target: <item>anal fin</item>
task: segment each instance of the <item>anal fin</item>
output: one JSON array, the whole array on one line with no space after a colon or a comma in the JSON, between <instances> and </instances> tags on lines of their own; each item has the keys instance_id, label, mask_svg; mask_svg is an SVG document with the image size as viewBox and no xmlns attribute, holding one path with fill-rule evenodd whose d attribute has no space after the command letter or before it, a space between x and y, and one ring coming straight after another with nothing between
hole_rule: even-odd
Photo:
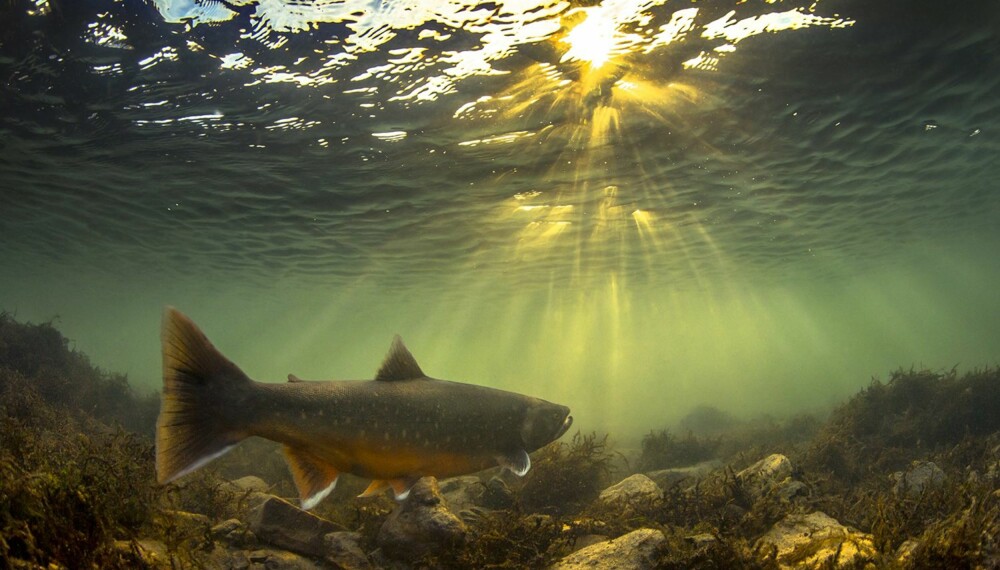
<instances>
[{"instance_id":1,"label":"anal fin","mask_svg":"<svg viewBox=\"0 0 1000 570\"><path fill-rule=\"evenodd\" d=\"M391 487L394 494L394 498L398 501L403 501L408 497L412 488L420 478L420 476L411 476L389 480L373 480L367 488L358 497L368 497L376 495L387 487Z\"/></svg>"},{"instance_id":2,"label":"anal fin","mask_svg":"<svg viewBox=\"0 0 1000 570\"><path fill-rule=\"evenodd\" d=\"M340 472L333 466L319 459L305 448L295 448L285 445L283 451L301 500L302 508L308 510L314 507L334 489Z\"/></svg>"},{"instance_id":3,"label":"anal fin","mask_svg":"<svg viewBox=\"0 0 1000 570\"><path fill-rule=\"evenodd\" d=\"M389 482L384 480L372 480L370 484L358 497L370 497L376 495L384 489L389 486Z\"/></svg>"}]
</instances>

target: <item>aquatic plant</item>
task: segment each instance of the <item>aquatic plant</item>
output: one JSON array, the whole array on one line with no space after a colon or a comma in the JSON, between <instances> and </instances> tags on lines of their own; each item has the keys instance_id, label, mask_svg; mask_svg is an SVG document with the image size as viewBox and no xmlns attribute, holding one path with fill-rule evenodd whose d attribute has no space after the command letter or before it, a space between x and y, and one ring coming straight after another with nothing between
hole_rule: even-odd
<instances>
[{"instance_id":1,"label":"aquatic plant","mask_svg":"<svg viewBox=\"0 0 1000 570\"><path fill-rule=\"evenodd\" d=\"M745 539L727 538L709 533L692 536L680 529L675 529L671 532L665 533L668 538L668 546L661 551L655 567L660 570L686 570L694 568L703 569L734 570L777 570L779 566L773 552L767 552L759 548L755 548Z\"/></svg>"},{"instance_id":2,"label":"aquatic plant","mask_svg":"<svg viewBox=\"0 0 1000 570\"><path fill-rule=\"evenodd\" d=\"M481 512L469 522L470 539L458 548L426 557L417 567L427 568L464 569L470 568L499 569L544 568L570 552L575 536L567 531L568 527L559 518L548 515L530 514L516 509Z\"/></svg>"},{"instance_id":3,"label":"aquatic plant","mask_svg":"<svg viewBox=\"0 0 1000 570\"><path fill-rule=\"evenodd\" d=\"M44 566L126 568L142 567L134 551L116 546L115 540L134 541L151 523L159 491L152 480L152 441L120 428L130 416L123 411L136 403L123 377L107 374L90 366L86 357L68 348L68 341L50 325L26 325L17 323L6 313L0 313L0 538L0 559ZM120 420L114 428L94 418L92 413Z\"/></svg>"},{"instance_id":4,"label":"aquatic plant","mask_svg":"<svg viewBox=\"0 0 1000 570\"><path fill-rule=\"evenodd\" d=\"M29 378L33 390L46 402L53 406L64 407L73 413L82 413L109 424L118 424L129 431L152 436L160 398L155 394L137 395L130 386L126 375L110 373L92 365L86 355L70 348L70 342L50 323L35 324L19 323L8 312L0 312L0 368L15 372L24 378Z\"/></svg>"},{"instance_id":5,"label":"aquatic plant","mask_svg":"<svg viewBox=\"0 0 1000 570\"><path fill-rule=\"evenodd\" d=\"M943 373L899 369L893 373L886 384L874 378L870 385L834 411L808 448L803 452L799 462L808 470L823 475L825 484L850 488L873 474L880 476L905 467L911 461L959 444L967 437L980 437L1000 431L1000 416L995 411L1000 408L1000 369L975 370L959 377L954 369Z\"/></svg>"},{"instance_id":6,"label":"aquatic plant","mask_svg":"<svg viewBox=\"0 0 1000 570\"><path fill-rule=\"evenodd\" d=\"M150 470L152 451L150 443L119 429L103 433L86 434L77 431L75 423L57 423L42 429L23 422L17 417L6 415L7 409L0 405L3 418L0 424L0 560L18 560L43 566L122 568L139 567L133 557L116 546L115 540L136 540L151 521L158 491L153 483ZM36 417L55 414L40 399L35 402Z\"/></svg>"},{"instance_id":7,"label":"aquatic plant","mask_svg":"<svg viewBox=\"0 0 1000 570\"><path fill-rule=\"evenodd\" d=\"M692 465L715 457L720 445L720 438L697 437L692 432L688 432L683 438L679 438L667 430L660 430L655 432L651 432L642 438L642 449L638 465L639 471L647 471Z\"/></svg>"},{"instance_id":8,"label":"aquatic plant","mask_svg":"<svg viewBox=\"0 0 1000 570\"><path fill-rule=\"evenodd\" d=\"M786 452L791 448L808 441L818 432L821 423L814 415L802 414L779 420L766 415L750 420L737 420L729 416L710 408L700 407L683 419L681 425L698 425L700 430L688 430L683 437L665 429L650 432L641 440L641 453L636 467L637 471L644 472L662 469L691 466L700 462L716 459L725 462L737 461L737 455L762 456L777 452Z\"/></svg>"},{"instance_id":9,"label":"aquatic plant","mask_svg":"<svg viewBox=\"0 0 1000 570\"><path fill-rule=\"evenodd\" d=\"M948 517L931 523L917 541L917 545L906 558L907 566L913 568L960 568L964 567L995 568L1000 567L1000 493L996 489L996 480L988 487L978 489L970 495L964 497L966 505L961 509L951 513Z\"/></svg>"},{"instance_id":10,"label":"aquatic plant","mask_svg":"<svg viewBox=\"0 0 1000 570\"><path fill-rule=\"evenodd\" d=\"M608 482L612 469L612 455L607 448L607 434L600 437L595 433L583 435L578 431L569 442L555 442L537 452L532 460L532 467L518 493L518 498L525 509L531 512L542 512L565 513L577 511L594 499Z\"/></svg>"}]
</instances>

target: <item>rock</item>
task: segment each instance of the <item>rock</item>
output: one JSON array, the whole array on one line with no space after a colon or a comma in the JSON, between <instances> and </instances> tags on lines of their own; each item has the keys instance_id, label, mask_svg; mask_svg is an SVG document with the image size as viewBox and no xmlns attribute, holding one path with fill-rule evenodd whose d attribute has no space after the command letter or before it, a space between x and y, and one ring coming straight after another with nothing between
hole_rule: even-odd
<instances>
[{"instance_id":1,"label":"rock","mask_svg":"<svg viewBox=\"0 0 1000 570\"><path fill-rule=\"evenodd\" d=\"M791 462L784 454L773 454L738 472L736 477L743 485L750 497L756 499L777 488L784 483L790 480L793 470Z\"/></svg>"},{"instance_id":2,"label":"rock","mask_svg":"<svg viewBox=\"0 0 1000 570\"><path fill-rule=\"evenodd\" d=\"M482 496L485 490L478 477L474 476L461 476L442 480L439 483L439 490L446 503L451 510L456 513L472 508L479 505L479 500Z\"/></svg>"},{"instance_id":3,"label":"rock","mask_svg":"<svg viewBox=\"0 0 1000 570\"><path fill-rule=\"evenodd\" d=\"M606 505L622 506L631 504L646 503L660 499L664 496L661 488L649 477L643 474L634 474L605 489L600 493L598 501Z\"/></svg>"},{"instance_id":4,"label":"rock","mask_svg":"<svg viewBox=\"0 0 1000 570\"><path fill-rule=\"evenodd\" d=\"M903 495L911 497L917 497L929 488L943 483L946 477L944 472L934 462L924 461L914 461L906 472L895 472L890 477L896 483L893 490L896 495Z\"/></svg>"},{"instance_id":5,"label":"rock","mask_svg":"<svg viewBox=\"0 0 1000 570\"><path fill-rule=\"evenodd\" d=\"M595 544L603 543L609 540L609 536L598 534L586 534L575 539L573 543L573 551L575 552L591 546Z\"/></svg>"},{"instance_id":6,"label":"rock","mask_svg":"<svg viewBox=\"0 0 1000 570\"><path fill-rule=\"evenodd\" d=\"M250 475L231 481L230 483L234 488L245 491L252 491L264 493L268 493L271 487L264 480L259 477Z\"/></svg>"},{"instance_id":7,"label":"rock","mask_svg":"<svg viewBox=\"0 0 1000 570\"><path fill-rule=\"evenodd\" d=\"M444 500L440 493L436 480L432 477L424 477L417 482L411 490L408 498L402 502L390 515L379 531L376 542L389 557L402 558L412 560L433 552L452 547L465 539L467 531L466 525L448 509Z\"/></svg>"},{"instance_id":8,"label":"rock","mask_svg":"<svg viewBox=\"0 0 1000 570\"><path fill-rule=\"evenodd\" d=\"M696 547L701 547L716 543L718 540L717 536L710 533L701 533L684 537L686 541Z\"/></svg>"},{"instance_id":9,"label":"rock","mask_svg":"<svg viewBox=\"0 0 1000 570\"><path fill-rule=\"evenodd\" d=\"M361 534L356 532L335 532L327 534L323 538L325 549L324 559L342 570L372 570L374 567L370 562L360 546Z\"/></svg>"},{"instance_id":10,"label":"rock","mask_svg":"<svg viewBox=\"0 0 1000 570\"><path fill-rule=\"evenodd\" d=\"M170 519L179 527L186 529L203 529L211 526L211 521L209 517L203 514L177 510L166 510L163 514Z\"/></svg>"},{"instance_id":11,"label":"rock","mask_svg":"<svg viewBox=\"0 0 1000 570\"><path fill-rule=\"evenodd\" d=\"M319 564L310 559L291 552L272 549L260 549L249 551L235 551L224 553L213 559L215 567L237 570L326 570L326 567Z\"/></svg>"},{"instance_id":12,"label":"rock","mask_svg":"<svg viewBox=\"0 0 1000 570\"><path fill-rule=\"evenodd\" d=\"M514 494L505 480L499 476L493 476L486 482L484 492L480 500L480 506L491 509L502 509L511 507L514 502Z\"/></svg>"},{"instance_id":13,"label":"rock","mask_svg":"<svg viewBox=\"0 0 1000 570\"><path fill-rule=\"evenodd\" d=\"M609 541L600 542L574 552L565 557L549 568L553 570L591 570L597 568L604 570L642 570L655 567L659 548L667 540L660 530L643 528Z\"/></svg>"},{"instance_id":14,"label":"rock","mask_svg":"<svg viewBox=\"0 0 1000 570\"><path fill-rule=\"evenodd\" d=\"M782 568L816 567L820 566L834 568L849 566L866 559L876 557L876 553L872 536L842 525L836 520L822 512L817 511L806 515L798 514L788 515L780 521L758 541L758 547L771 546L777 549L777 561Z\"/></svg>"},{"instance_id":15,"label":"rock","mask_svg":"<svg viewBox=\"0 0 1000 570\"><path fill-rule=\"evenodd\" d=\"M210 532L213 538L223 541L230 545L245 546L254 544L256 538L243 522L237 519L229 519L212 527Z\"/></svg>"},{"instance_id":16,"label":"rock","mask_svg":"<svg viewBox=\"0 0 1000 570\"><path fill-rule=\"evenodd\" d=\"M798 498L807 497L809 494L809 488L803 481L796 481L788 479L779 485L776 490L778 497L785 502L791 502Z\"/></svg>"},{"instance_id":17,"label":"rock","mask_svg":"<svg viewBox=\"0 0 1000 570\"><path fill-rule=\"evenodd\" d=\"M240 510L244 509L251 510L256 509L274 495L268 493L270 487L265 481L258 477L254 476L246 476L235 480L224 482L219 488L229 495L229 499L235 509Z\"/></svg>"},{"instance_id":18,"label":"rock","mask_svg":"<svg viewBox=\"0 0 1000 570\"><path fill-rule=\"evenodd\" d=\"M154 540L140 540L136 541L116 540L113 548L119 553L119 557L124 561L129 561L138 567L143 566L155 569L168 569L179 564L178 560L170 556L166 547L162 542Z\"/></svg>"},{"instance_id":19,"label":"rock","mask_svg":"<svg viewBox=\"0 0 1000 570\"><path fill-rule=\"evenodd\" d=\"M345 530L338 525L302 510L282 499L272 496L261 504L251 515L250 530L261 540L283 549L310 556L319 557L323 555L325 547L323 537L330 533Z\"/></svg>"},{"instance_id":20,"label":"rock","mask_svg":"<svg viewBox=\"0 0 1000 570\"><path fill-rule=\"evenodd\" d=\"M645 474L662 489L667 489L686 479L699 479L703 478L712 472L722 467L723 464L717 460L710 460L686 467L674 468L659 470L645 473Z\"/></svg>"},{"instance_id":21,"label":"rock","mask_svg":"<svg viewBox=\"0 0 1000 570\"><path fill-rule=\"evenodd\" d=\"M896 551L896 558L900 568L910 567L913 555L916 550L920 545L919 541L915 539L908 539L899 546Z\"/></svg>"},{"instance_id":22,"label":"rock","mask_svg":"<svg viewBox=\"0 0 1000 570\"><path fill-rule=\"evenodd\" d=\"M211 520L207 516L197 513L175 510L165 510L159 513L154 514L157 520L156 525L167 530L174 540L185 543L195 543L202 542L211 527Z\"/></svg>"}]
</instances>

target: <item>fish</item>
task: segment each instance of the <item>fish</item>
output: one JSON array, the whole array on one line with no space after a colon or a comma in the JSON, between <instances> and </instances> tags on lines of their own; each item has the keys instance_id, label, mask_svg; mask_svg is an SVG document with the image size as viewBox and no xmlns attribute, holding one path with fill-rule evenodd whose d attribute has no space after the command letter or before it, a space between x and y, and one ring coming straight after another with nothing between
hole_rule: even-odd
<instances>
[{"instance_id":1,"label":"fish","mask_svg":"<svg viewBox=\"0 0 1000 570\"><path fill-rule=\"evenodd\" d=\"M443 478L478 472L499 465L523 477L531 467L530 453L560 438L574 422L568 407L518 393L426 376L397 334L373 380L306 381L290 374L287 382L255 382L215 347L195 323L176 308L164 308L161 331L163 384L155 441L157 482L167 484L203 467L249 437L260 437L280 443L304 510L312 509L334 489L341 472L372 480L361 496L371 496L391 487L396 500L405 500L416 481L425 476Z\"/></svg>"}]
</instances>

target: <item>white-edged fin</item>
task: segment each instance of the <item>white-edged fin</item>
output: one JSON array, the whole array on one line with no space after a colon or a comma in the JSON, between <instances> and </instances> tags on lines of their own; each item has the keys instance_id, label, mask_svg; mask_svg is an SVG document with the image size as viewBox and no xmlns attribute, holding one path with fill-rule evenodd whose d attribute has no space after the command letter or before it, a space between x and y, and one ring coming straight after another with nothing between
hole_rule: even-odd
<instances>
[{"instance_id":1,"label":"white-edged fin","mask_svg":"<svg viewBox=\"0 0 1000 570\"><path fill-rule=\"evenodd\" d=\"M395 500L400 502L407 499L413 487L420 478L419 476L410 477L392 480L388 482L393 490Z\"/></svg>"},{"instance_id":2,"label":"white-edged fin","mask_svg":"<svg viewBox=\"0 0 1000 570\"><path fill-rule=\"evenodd\" d=\"M337 483L337 479L334 479L330 485L321 491L305 499L301 500L301 508L304 510L310 510L329 495L334 489Z\"/></svg>"},{"instance_id":3,"label":"white-edged fin","mask_svg":"<svg viewBox=\"0 0 1000 570\"><path fill-rule=\"evenodd\" d=\"M521 449L513 453L497 456L497 464L508 469L518 476L522 477L527 474L531 466L531 461L529 455L525 450Z\"/></svg>"},{"instance_id":4,"label":"white-edged fin","mask_svg":"<svg viewBox=\"0 0 1000 570\"><path fill-rule=\"evenodd\" d=\"M309 450L302 448L294 448L285 444L283 451L293 477L304 510L308 510L317 504L334 489L340 472L333 466L312 454Z\"/></svg>"},{"instance_id":5,"label":"white-edged fin","mask_svg":"<svg viewBox=\"0 0 1000 570\"><path fill-rule=\"evenodd\" d=\"M376 381L391 381L417 379L425 376L415 359L405 346L400 336L395 335L389 351L375 377Z\"/></svg>"},{"instance_id":6,"label":"white-edged fin","mask_svg":"<svg viewBox=\"0 0 1000 570\"><path fill-rule=\"evenodd\" d=\"M220 457L232 449L237 444L231 444L214 453L200 458L193 463L178 472L165 482L170 482L194 471L200 468L215 459Z\"/></svg>"},{"instance_id":7,"label":"white-edged fin","mask_svg":"<svg viewBox=\"0 0 1000 570\"><path fill-rule=\"evenodd\" d=\"M287 378L289 383L296 383L303 382L305 381L293 374L288 374Z\"/></svg>"},{"instance_id":8,"label":"white-edged fin","mask_svg":"<svg viewBox=\"0 0 1000 570\"><path fill-rule=\"evenodd\" d=\"M219 412L230 409L252 389L252 382L241 370L218 351L193 321L172 307L168 307L164 309L161 335L163 386L155 439L156 455L155 461L157 482L165 484L193 471L220 456L249 434L240 414Z\"/></svg>"}]
</instances>

